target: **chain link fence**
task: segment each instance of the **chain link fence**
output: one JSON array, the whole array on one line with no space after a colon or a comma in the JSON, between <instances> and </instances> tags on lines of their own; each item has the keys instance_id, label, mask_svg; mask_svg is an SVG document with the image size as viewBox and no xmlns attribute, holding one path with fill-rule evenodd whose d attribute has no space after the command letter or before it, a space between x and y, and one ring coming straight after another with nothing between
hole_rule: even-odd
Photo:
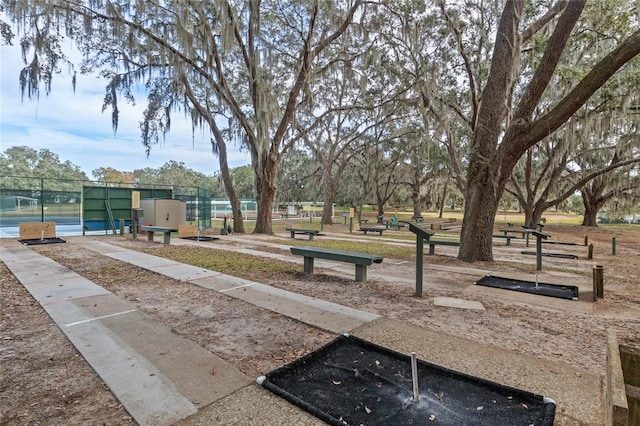
<instances>
[{"instance_id":1,"label":"chain link fence","mask_svg":"<svg viewBox=\"0 0 640 426\"><path fill-rule=\"evenodd\" d=\"M83 187L128 188L132 191L138 190L151 196L157 193L164 199L168 193L172 198L186 201L187 223L197 223L201 228L209 227L211 223L211 192L202 188L162 184L162 185L138 183L133 184L113 182L27 177L23 176L1 176L0 181L0 237L18 236L20 223L29 222L56 222L56 232L60 235L83 235Z\"/></svg>"}]
</instances>

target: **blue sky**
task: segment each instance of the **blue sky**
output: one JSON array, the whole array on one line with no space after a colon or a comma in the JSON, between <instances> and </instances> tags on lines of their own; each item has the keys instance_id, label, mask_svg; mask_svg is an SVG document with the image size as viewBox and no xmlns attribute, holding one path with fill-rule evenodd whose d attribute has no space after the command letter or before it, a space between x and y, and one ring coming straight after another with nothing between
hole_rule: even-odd
<instances>
[{"instance_id":1,"label":"blue sky","mask_svg":"<svg viewBox=\"0 0 640 426\"><path fill-rule=\"evenodd\" d=\"M210 175L219 170L218 159L211 154L209 137L198 130L192 136L191 125L179 112L172 116L171 131L164 142L153 147L148 158L141 142L139 124L145 107L146 95L137 96L135 107L121 102L120 122L115 136L112 129L110 109L101 113L105 82L95 77L78 75L75 94L71 85L71 78L65 71L55 76L52 86L52 93L47 97L43 90L39 100L21 100L18 77L23 66L19 46L1 46L0 71L1 82L0 119L0 153L13 146L28 146L37 150L46 148L57 154L62 162L69 161L78 166L91 178L91 171L100 167L111 167L124 172L146 167L157 168L171 160L182 162L191 169ZM237 152L231 143L228 147L230 168L250 164L250 155L245 152Z\"/></svg>"}]
</instances>

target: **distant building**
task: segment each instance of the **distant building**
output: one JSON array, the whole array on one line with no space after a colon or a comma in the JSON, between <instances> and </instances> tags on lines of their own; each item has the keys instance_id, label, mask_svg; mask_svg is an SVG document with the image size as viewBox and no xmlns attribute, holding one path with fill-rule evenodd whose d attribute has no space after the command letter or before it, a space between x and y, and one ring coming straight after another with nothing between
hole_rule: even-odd
<instances>
[{"instance_id":1,"label":"distant building","mask_svg":"<svg viewBox=\"0 0 640 426\"><path fill-rule=\"evenodd\" d=\"M0 211L33 211L37 210L38 206L38 199L34 198L19 196L2 196L0 199Z\"/></svg>"}]
</instances>

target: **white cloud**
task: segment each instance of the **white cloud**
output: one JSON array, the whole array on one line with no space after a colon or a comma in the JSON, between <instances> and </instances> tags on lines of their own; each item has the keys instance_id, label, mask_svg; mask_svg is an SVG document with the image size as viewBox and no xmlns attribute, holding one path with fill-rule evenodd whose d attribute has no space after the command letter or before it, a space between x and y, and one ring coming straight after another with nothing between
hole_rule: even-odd
<instances>
[{"instance_id":1,"label":"white cloud","mask_svg":"<svg viewBox=\"0 0 640 426\"><path fill-rule=\"evenodd\" d=\"M46 148L58 155L62 161L69 161L78 166L90 177L92 170L101 167L112 167L123 172L146 167L156 168L172 160L184 163L190 168L210 176L219 169L218 159L211 152L210 138L199 130L192 134L190 122L178 113L173 117L171 132L162 143L153 147L148 159L141 141L139 125L146 101L144 93L133 107L122 102L118 130L114 136L111 124L111 110L101 113L105 82L91 76L78 76L75 95L72 89L70 76L64 73L55 76L51 96L46 96L43 91L39 100L21 100L18 78L22 63L18 46L1 46L1 61L0 152L12 146L26 146L36 149ZM229 165L235 167L251 163L249 154L235 150L233 145L229 144Z\"/></svg>"}]
</instances>

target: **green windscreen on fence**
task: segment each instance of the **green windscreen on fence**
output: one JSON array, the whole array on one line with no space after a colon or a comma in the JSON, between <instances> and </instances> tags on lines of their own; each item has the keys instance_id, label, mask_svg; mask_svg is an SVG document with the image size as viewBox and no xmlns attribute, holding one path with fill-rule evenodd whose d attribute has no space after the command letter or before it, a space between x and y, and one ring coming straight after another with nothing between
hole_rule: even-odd
<instances>
[{"instance_id":1,"label":"green windscreen on fence","mask_svg":"<svg viewBox=\"0 0 640 426\"><path fill-rule=\"evenodd\" d=\"M123 220L126 227L130 225L132 202L132 192L137 191L140 195L140 199L154 198L165 199L178 199L186 202L187 223L197 223L199 227L208 228L211 222L211 197L209 191L199 188L176 187L172 188L141 188L83 186L83 231L93 231L102 230L115 232Z\"/></svg>"},{"instance_id":2,"label":"green windscreen on fence","mask_svg":"<svg viewBox=\"0 0 640 426\"><path fill-rule=\"evenodd\" d=\"M111 182L100 182L19 176L3 180L0 189L0 229L3 236L14 235L21 222L55 222L57 231L70 235L81 232L84 236L86 231L96 231L113 232L119 228L122 221L126 227L131 224L132 191L140 192L140 199L152 198L185 200L187 212L187 223L196 225L201 228L211 227L211 192L202 188L173 185L161 185L127 184Z\"/></svg>"}]
</instances>

